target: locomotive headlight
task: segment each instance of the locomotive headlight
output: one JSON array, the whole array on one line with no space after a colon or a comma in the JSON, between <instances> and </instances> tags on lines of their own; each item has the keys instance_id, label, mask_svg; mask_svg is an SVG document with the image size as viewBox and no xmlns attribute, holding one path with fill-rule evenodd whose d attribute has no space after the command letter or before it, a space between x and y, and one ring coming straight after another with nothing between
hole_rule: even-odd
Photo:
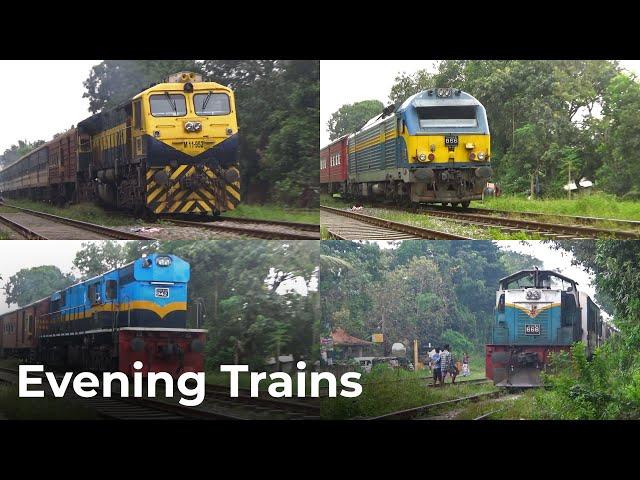
<instances>
[{"instance_id":1,"label":"locomotive headlight","mask_svg":"<svg viewBox=\"0 0 640 480\"><path fill-rule=\"evenodd\" d=\"M190 132L196 132L201 130L202 126L201 122L193 121L189 121L184 124L185 131L186 130Z\"/></svg>"},{"instance_id":2,"label":"locomotive headlight","mask_svg":"<svg viewBox=\"0 0 640 480\"><path fill-rule=\"evenodd\" d=\"M418 159L421 162L425 162L427 160L427 156L423 153L421 154L419 154Z\"/></svg>"},{"instance_id":3,"label":"locomotive headlight","mask_svg":"<svg viewBox=\"0 0 640 480\"><path fill-rule=\"evenodd\" d=\"M171 265L172 261L171 257L167 256L161 256L156 258L156 264L160 267L167 267Z\"/></svg>"},{"instance_id":4,"label":"locomotive headlight","mask_svg":"<svg viewBox=\"0 0 640 480\"><path fill-rule=\"evenodd\" d=\"M477 157L479 161L483 161L485 158L485 154L483 152L479 152L477 155Z\"/></svg>"}]
</instances>

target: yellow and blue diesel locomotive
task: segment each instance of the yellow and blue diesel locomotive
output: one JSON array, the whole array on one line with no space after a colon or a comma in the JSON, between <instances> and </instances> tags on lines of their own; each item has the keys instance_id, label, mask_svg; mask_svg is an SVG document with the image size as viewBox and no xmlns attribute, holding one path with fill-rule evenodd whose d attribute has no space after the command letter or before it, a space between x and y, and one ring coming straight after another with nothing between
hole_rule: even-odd
<instances>
[{"instance_id":1,"label":"yellow and blue diesel locomotive","mask_svg":"<svg viewBox=\"0 0 640 480\"><path fill-rule=\"evenodd\" d=\"M469 94L458 89L444 88L436 88L423 91L410 97L397 109L392 105L386 108L381 115L372 119L358 131L348 137L348 180L350 194L360 197L380 197L400 203L437 203L468 206L472 200L480 200L487 180L492 174L490 163L490 133L485 109L479 101Z\"/></svg>"},{"instance_id":2,"label":"yellow and blue diesel locomotive","mask_svg":"<svg viewBox=\"0 0 640 480\"><path fill-rule=\"evenodd\" d=\"M238 132L234 94L232 90L218 83L203 81L200 75L190 72L181 72L167 78L165 82L151 86L118 106L89 117L67 132L21 158L0 172L0 190L8 197L26 197L59 202L87 200L97 201L116 208L154 214L195 213L211 215L234 209L240 201L240 177L237 160Z\"/></svg>"},{"instance_id":3,"label":"yellow and blue diesel locomotive","mask_svg":"<svg viewBox=\"0 0 640 480\"><path fill-rule=\"evenodd\" d=\"M576 342L583 341L589 357L611 334L613 328L603 321L600 309L586 293L578 291L576 281L554 271L533 269L520 271L500 280L496 297L495 316L492 332L492 342L486 346L486 376L499 386L520 387L540 386L540 372L546 368L550 354L568 350Z\"/></svg>"},{"instance_id":4,"label":"yellow and blue diesel locomotive","mask_svg":"<svg viewBox=\"0 0 640 480\"><path fill-rule=\"evenodd\" d=\"M204 348L206 340L206 330L199 328L187 328L188 283L190 279L190 265L175 255L152 254L140 258L129 264L60 290L41 300L16 310L0 315L0 353L59 367L99 371L119 371L132 375L135 360L143 363L143 373L164 371L176 376L186 371L196 372L204 370Z\"/></svg>"}]
</instances>

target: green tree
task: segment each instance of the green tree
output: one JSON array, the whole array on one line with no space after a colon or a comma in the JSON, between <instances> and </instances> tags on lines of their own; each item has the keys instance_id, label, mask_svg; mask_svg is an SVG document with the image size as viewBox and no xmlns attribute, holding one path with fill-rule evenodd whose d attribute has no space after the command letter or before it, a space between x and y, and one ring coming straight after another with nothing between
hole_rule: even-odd
<instances>
[{"instance_id":1,"label":"green tree","mask_svg":"<svg viewBox=\"0 0 640 480\"><path fill-rule=\"evenodd\" d=\"M110 270L120 267L126 263L125 247L114 241L105 241L103 242L85 242L81 244L82 248L77 252L73 262L74 266L79 270L84 280L100 275Z\"/></svg>"},{"instance_id":2,"label":"green tree","mask_svg":"<svg viewBox=\"0 0 640 480\"><path fill-rule=\"evenodd\" d=\"M164 80L168 75L181 71L190 71L201 72L199 62L191 60L105 60L92 68L88 78L84 82L85 91L83 98L89 98L89 111L94 114L106 109L113 108L148 87L153 83L158 83Z\"/></svg>"},{"instance_id":3,"label":"green tree","mask_svg":"<svg viewBox=\"0 0 640 480\"><path fill-rule=\"evenodd\" d=\"M33 302L44 298L56 291L64 288L74 283L75 279L71 273L65 275L57 266L47 265L29 268L23 268L13 275L6 281L5 288L7 305L16 304L20 307L27 305Z\"/></svg>"},{"instance_id":4,"label":"green tree","mask_svg":"<svg viewBox=\"0 0 640 480\"><path fill-rule=\"evenodd\" d=\"M348 134L355 132L360 128L369 120L375 116L381 114L384 107L382 103L378 100L365 100L362 101L344 105L331 115L327 125L330 140L334 140Z\"/></svg>"}]
</instances>

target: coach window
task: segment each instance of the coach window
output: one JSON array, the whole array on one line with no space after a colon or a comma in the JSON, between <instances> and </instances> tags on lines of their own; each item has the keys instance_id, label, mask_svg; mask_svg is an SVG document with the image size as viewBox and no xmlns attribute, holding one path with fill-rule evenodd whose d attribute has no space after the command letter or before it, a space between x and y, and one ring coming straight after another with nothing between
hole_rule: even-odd
<instances>
[{"instance_id":1,"label":"coach window","mask_svg":"<svg viewBox=\"0 0 640 480\"><path fill-rule=\"evenodd\" d=\"M164 94L150 95L150 104L151 114L155 117L167 117L186 116L186 103L184 95L180 94L170 94L167 92Z\"/></svg>"},{"instance_id":2,"label":"coach window","mask_svg":"<svg viewBox=\"0 0 640 480\"><path fill-rule=\"evenodd\" d=\"M108 280L106 283L106 296L107 300L112 300L116 299L117 293L117 282L114 280Z\"/></svg>"},{"instance_id":3,"label":"coach window","mask_svg":"<svg viewBox=\"0 0 640 480\"><path fill-rule=\"evenodd\" d=\"M228 95L224 93L219 93L207 92L209 93L195 94L193 98L195 111L197 115L204 116L226 115L230 113L230 103Z\"/></svg>"}]
</instances>

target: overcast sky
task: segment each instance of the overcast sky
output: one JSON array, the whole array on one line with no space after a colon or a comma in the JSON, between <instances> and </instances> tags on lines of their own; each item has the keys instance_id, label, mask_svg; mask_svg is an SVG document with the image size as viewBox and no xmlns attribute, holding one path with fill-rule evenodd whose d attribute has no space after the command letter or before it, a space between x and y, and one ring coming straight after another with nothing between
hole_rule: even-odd
<instances>
[{"instance_id":1,"label":"overcast sky","mask_svg":"<svg viewBox=\"0 0 640 480\"><path fill-rule=\"evenodd\" d=\"M0 154L19 140L35 141L41 139L47 141L51 140L55 134L66 130L80 121L90 116L88 98L81 98L85 90L83 83L89 75L92 67L102 60L0 60L0 150Z\"/></svg>"},{"instance_id":2,"label":"overcast sky","mask_svg":"<svg viewBox=\"0 0 640 480\"><path fill-rule=\"evenodd\" d=\"M321 148L329 143L329 134L325 127L331 115L343 105L365 100L374 99L380 100L386 106L389 102L389 94L397 75L402 72L410 74L422 69L435 70L434 64L437 60L322 60L321 65L321 99L320 126ZM640 75L640 60L620 60L622 67Z\"/></svg>"}]
</instances>

